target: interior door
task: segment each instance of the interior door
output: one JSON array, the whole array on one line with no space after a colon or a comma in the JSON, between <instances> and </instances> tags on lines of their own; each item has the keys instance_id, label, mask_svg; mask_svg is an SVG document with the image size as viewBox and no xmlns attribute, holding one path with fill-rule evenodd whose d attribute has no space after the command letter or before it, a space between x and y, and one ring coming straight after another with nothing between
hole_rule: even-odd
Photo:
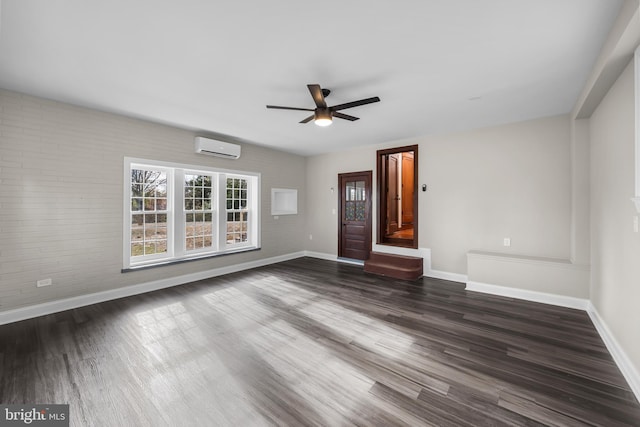
<instances>
[{"instance_id":1,"label":"interior door","mask_svg":"<svg viewBox=\"0 0 640 427\"><path fill-rule=\"evenodd\" d=\"M387 193L387 225L388 223L387 234L391 234L397 231L399 227L398 220L398 203L400 199L398 191L398 154L392 154L388 156L387 163L388 182Z\"/></svg>"},{"instance_id":2,"label":"interior door","mask_svg":"<svg viewBox=\"0 0 640 427\"><path fill-rule=\"evenodd\" d=\"M339 209L340 213L338 257L364 260L368 259L371 249L372 222L371 217L371 193L372 171L338 174L340 190L340 204Z\"/></svg>"},{"instance_id":3,"label":"interior door","mask_svg":"<svg viewBox=\"0 0 640 427\"><path fill-rule=\"evenodd\" d=\"M414 178L413 180L414 162L413 153L402 153L402 221L403 227L413 224L413 211L414 189Z\"/></svg>"}]
</instances>

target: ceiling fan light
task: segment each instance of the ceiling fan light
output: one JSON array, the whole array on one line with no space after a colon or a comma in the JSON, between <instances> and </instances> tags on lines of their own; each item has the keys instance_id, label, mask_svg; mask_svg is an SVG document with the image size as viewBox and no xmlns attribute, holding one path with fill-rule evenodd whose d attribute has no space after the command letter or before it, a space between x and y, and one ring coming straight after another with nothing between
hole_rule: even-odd
<instances>
[{"instance_id":1,"label":"ceiling fan light","mask_svg":"<svg viewBox=\"0 0 640 427\"><path fill-rule=\"evenodd\" d=\"M316 111L315 116L314 123L319 126L324 127L328 126L332 124L332 119L331 114L327 111Z\"/></svg>"}]
</instances>

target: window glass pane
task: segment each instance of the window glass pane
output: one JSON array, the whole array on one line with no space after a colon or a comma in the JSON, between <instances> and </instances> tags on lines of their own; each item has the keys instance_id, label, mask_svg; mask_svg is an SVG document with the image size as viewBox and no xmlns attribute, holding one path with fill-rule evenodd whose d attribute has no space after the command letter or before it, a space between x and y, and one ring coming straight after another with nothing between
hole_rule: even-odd
<instances>
[{"instance_id":1,"label":"window glass pane","mask_svg":"<svg viewBox=\"0 0 640 427\"><path fill-rule=\"evenodd\" d=\"M361 201L365 200L365 182L363 181L357 181L356 184L356 200Z\"/></svg>"},{"instance_id":2,"label":"window glass pane","mask_svg":"<svg viewBox=\"0 0 640 427\"><path fill-rule=\"evenodd\" d=\"M142 209L142 200L144 199L138 198L132 198L131 201L131 210L134 211L141 211Z\"/></svg>"},{"instance_id":3,"label":"window glass pane","mask_svg":"<svg viewBox=\"0 0 640 427\"><path fill-rule=\"evenodd\" d=\"M158 183L156 187L155 188L155 194L153 194L157 197L166 197L167 195L166 185L166 181L165 179L165 183Z\"/></svg>"},{"instance_id":4,"label":"window glass pane","mask_svg":"<svg viewBox=\"0 0 640 427\"><path fill-rule=\"evenodd\" d=\"M144 245L141 241L140 243L136 242L132 242L131 247L131 256L137 256L144 255Z\"/></svg>"},{"instance_id":5,"label":"window glass pane","mask_svg":"<svg viewBox=\"0 0 640 427\"><path fill-rule=\"evenodd\" d=\"M143 185L141 184L132 184L131 188L132 190L132 196L135 197L141 197L143 194Z\"/></svg>"},{"instance_id":6,"label":"window glass pane","mask_svg":"<svg viewBox=\"0 0 640 427\"><path fill-rule=\"evenodd\" d=\"M354 221L356 217L356 211L355 202L351 201L347 201L346 204L345 214L345 218L344 219L348 221Z\"/></svg>"},{"instance_id":7,"label":"window glass pane","mask_svg":"<svg viewBox=\"0 0 640 427\"><path fill-rule=\"evenodd\" d=\"M353 182L347 182L346 185L346 192L345 190L346 195L346 199L347 201L351 201L355 200L355 183Z\"/></svg>"},{"instance_id":8,"label":"window glass pane","mask_svg":"<svg viewBox=\"0 0 640 427\"><path fill-rule=\"evenodd\" d=\"M198 237L194 239L195 247L195 249L199 249L203 247L203 239L200 237Z\"/></svg>"}]
</instances>

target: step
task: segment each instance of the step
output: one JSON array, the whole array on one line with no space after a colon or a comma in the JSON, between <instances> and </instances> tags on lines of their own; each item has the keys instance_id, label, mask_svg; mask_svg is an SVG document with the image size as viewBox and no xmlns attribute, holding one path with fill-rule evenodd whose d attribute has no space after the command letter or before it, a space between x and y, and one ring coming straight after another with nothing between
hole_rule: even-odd
<instances>
[{"instance_id":1,"label":"step","mask_svg":"<svg viewBox=\"0 0 640 427\"><path fill-rule=\"evenodd\" d=\"M394 278L413 281L419 279L423 274L423 259L419 257L391 254L376 252L371 252L369 259L365 261L364 270L366 272Z\"/></svg>"}]
</instances>

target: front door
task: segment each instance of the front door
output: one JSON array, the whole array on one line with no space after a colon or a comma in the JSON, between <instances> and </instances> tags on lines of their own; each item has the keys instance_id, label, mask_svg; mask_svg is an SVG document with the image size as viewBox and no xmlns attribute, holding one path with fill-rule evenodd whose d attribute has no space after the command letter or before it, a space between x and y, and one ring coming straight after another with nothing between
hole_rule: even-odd
<instances>
[{"instance_id":1,"label":"front door","mask_svg":"<svg viewBox=\"0 0 640 427\"><path fill-rule=\"evenodd\" d=\"M339 174L340 198L339 212L340 216L338 257L364 260L368 259L371 249L372 224L371 219L371 193L372 171Z\"/></svg>"}]
</instances>

